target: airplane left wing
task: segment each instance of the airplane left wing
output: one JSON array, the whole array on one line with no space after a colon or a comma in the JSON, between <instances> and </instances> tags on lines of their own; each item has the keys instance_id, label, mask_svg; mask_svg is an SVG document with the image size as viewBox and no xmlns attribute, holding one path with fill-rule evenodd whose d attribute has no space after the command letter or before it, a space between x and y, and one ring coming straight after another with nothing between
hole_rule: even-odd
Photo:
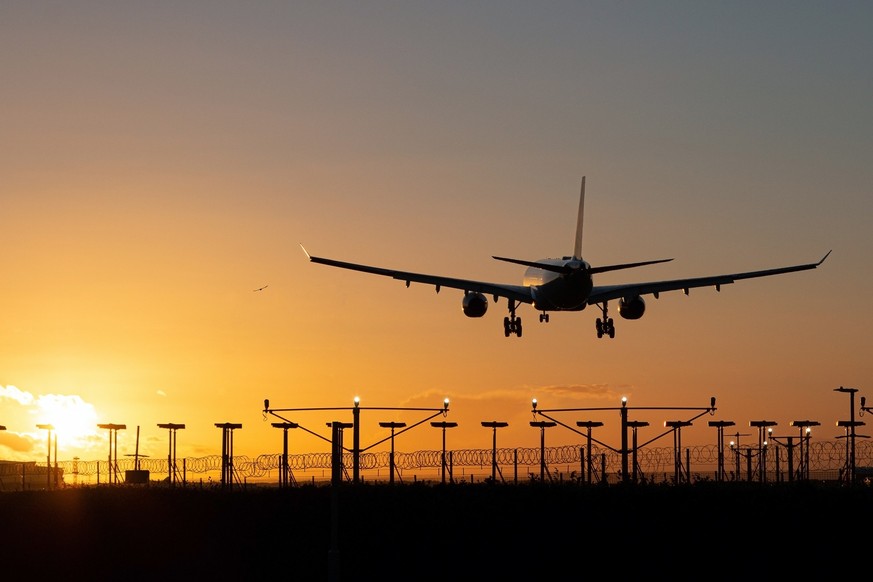
<instances>
[{"instance_id":1,"label":"airplane left wing","mask_svg":"<svg viewBox=\"0 0 873 582\"><path fill-rule=\"evenodd\" d=\"M832 251L828 251L819 262L763 270L694 278L600 286L595 286L589 296L587 303L591 305L611 300L651 294L657 298L660 293L675 290L682 290L687 294L689 289L714 286L719 291L721 285L731 284L738 280L762 277L806 270L814 269L823 263Z\"/></svg>"},{"instance_id":2,"label":"airplane left wing","mask_svg":"<svg viewBox=\"0 0 873 582\"><path fill-rule=\"evenodd\" d=\"M406 282L407 288L411 282L434 285L438 293L442 286L471 292L475 292L496 297L503 297L523 303L533 303L533 296L529 287L517 285L510 285L454 278L389 269L312 256L303 249L311 262L388 277Z\"/></svg>"}]
</instances>

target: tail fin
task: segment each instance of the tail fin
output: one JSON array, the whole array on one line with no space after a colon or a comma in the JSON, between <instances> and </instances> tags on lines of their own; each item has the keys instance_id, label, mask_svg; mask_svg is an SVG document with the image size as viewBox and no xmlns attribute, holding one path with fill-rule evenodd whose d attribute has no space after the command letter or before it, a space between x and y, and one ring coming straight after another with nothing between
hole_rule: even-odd
<instances>
[{"instance_id":1,"label":"tail fin","mask_svg":"<svg viewBox=\"0 0 873 582\"><path fill-rule=\"evenodd\" d=\"M581 251L583 228L584 201L585 189L585 177L583 176L582 178L577 223L575 243L573 257L577 259L582 259Z\"/></svg>"}]
</instances>

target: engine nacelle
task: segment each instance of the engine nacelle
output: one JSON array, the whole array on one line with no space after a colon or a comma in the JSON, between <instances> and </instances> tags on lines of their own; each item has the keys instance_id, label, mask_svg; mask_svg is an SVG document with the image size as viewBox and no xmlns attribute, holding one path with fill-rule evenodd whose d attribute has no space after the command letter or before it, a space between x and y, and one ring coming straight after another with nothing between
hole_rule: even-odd
<instances>
[{"instance_id":1,"label":"engine nacelle","mask_svg":"<svg viewBox=\"0 0 873 582\"><path fill-rule=\"evenodd\" d=\"M486 313L488 306L487 298L483 294L476 292L469 292L464 295L463 302L463 311L466 316L472 318L481 317Z\"/></svg>"},{"instance_id":2,"label":"engine nacelle","mask_svg":"<svg viewBox=\"0 0 873 582\"><path fill-rule=\"evenodd\" d=\"M625 319L635 320L641 318L645 311L645 303L642 297L638 295L634 297L620 299L618 309L620 316Z\"/></svg>"}]
</instances>

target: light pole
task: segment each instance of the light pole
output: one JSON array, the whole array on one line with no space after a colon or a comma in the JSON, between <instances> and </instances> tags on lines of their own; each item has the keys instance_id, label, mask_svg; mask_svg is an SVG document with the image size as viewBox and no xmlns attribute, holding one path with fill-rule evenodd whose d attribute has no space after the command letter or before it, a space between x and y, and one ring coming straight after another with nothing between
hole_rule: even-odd
<instances>
[{"instance_id":1,"label":"light pole","mask_svg":"<svg viewBox=\"0 0 873 582\"><path fill-rule=\"evenodd\" d=\"M446 451L446 429L459 426L456 422L442 421L435 421L430 423L433 427L442 428L442 444L441 467L441 483L446 484L446 470L447 466Z\"/></svg>"},{"instance_id":2,"label":"light pole","mask_svg":"<svg viewBox=\"0 0 873 582\"><path fill-rule=\"evenodd\" d=\"M545 449L545 429L556 426L557 422L547 421L530 421L530 427L540 428L540 481L544 482L546 470Z\"/></svg>"},{"instance_id":3,"label":"light pole","mask_svg":"<svg viewBox=\"0 0 873 582\"><path fill-rule=\"evenodd\" d=\"M47 458L46 473L47 477L46 488L51 490L51 476L52 472L51 457L51 451L52 435L55 428L52 424L37 424L37 429L47 430Z\"/></svg>"},{"instance_id":4,"label":"light pole","mask_svg":"<svg viewBox=\"0 0 873 582\"><path fill-rule=\"evenodd\" d=\"M353 482L358 484L360 476L360 404L360 400L359 396L355 396L353 402L353 407L352 411L353 419L353 445L352 449L353 465Z\"/></svg>"},{"instance_id":5,"label":"light pole","mask_svg":"<svg viewBox=\"0 0 873 582\"><path fill-rule=\"evenodd\" d=\"M620 416L621 418L621 445L622 467L622 482L627 483L629 479L628 470L628 447L627 442L628 438L627 434L628 422L627 401L627 397L622 397L621 402Z\"/></svg>"},{"instance_id":6,"label":"light pole","mask_svg":"<svg viewBox=\"0 0 873 582\"><path fill-rule=\"evenodd\" d=\"M849 484L854 484L855 474L855 439L856 435L854 427L864 425L864 423L859 421L854 421L855 415L854 409L855 407L855 394L859 389L840 386L833 391L849 394L850 400L850 414L849 421L838 421L836 425L846 428L847 434L847 461L846 476Z\"/></svg>"},{"instance_id":7,"label":"light pole","mask_svg":"<svg viewBox=\"0 0 873 582\"><path fill-rule=\"evenodd\" d=\"M638 470L637 453L638 449L637 432L638 428L649 426L649 423L645 421L628 421L627 424L632 430L632 458L631 463L633 467L632 471L632 479L633 483L638 483Z\"/></svg>"},{"instance_id":8,"label":"light pole","mask_svg":"<svg viewBox=\"0 0 873 582\"><path fill-rule=\"evenodd\" d=\"M118 482L117 450L117 431L126 429L126 424L121 424L107 423L105 424L98 424L99 429L100 428L109 430L109 455L108 459L109 471L109 483Z\"/></svg>"},{"instance_id":9,"label":"light pole","mask_svg":"<svg viewBox=\"0 0 873 582\"><path fill-rule=\"evenodd\" d=\"M168 429L169 433L168 458L168 462L169 482L171 487L175 485L177 477L176 450L176 441L177 437L176 432L180 429L185 429L185 424L167 423L160 423L156 425L160 428Z\"/></svg>"},{"instance_id":10,"label":"light pole","mask_svg":"<svg viewBox=\"0 0 873 582\"><path fill-rule=\"evenodd\" d=\"M764 438L765 429L777 425L776 421L759 420L761 421L750 421L748 426L758 428L759 474L759 482L766 482L767 450L768 443Z\"/></svg>"},{"instance_id":11,"label":"light pole","mask_svg":"<svg viewBox=\"0 0 873 582\"><path fill-rule=\"evenodd\" d=\"M599 427L603 426L603 421L576 421L576 426L587 428L587 439L586 470L587 468L586 482L591 485L592 473L592 429L595 427Z\"/></svg>"},{"instance_id":12,"label":"light pole","mask_svg":"<svg viewBox=\"0 0 873 582\"><path fill-rule=\"evenodd\" d=\"M215 423L215 427L222 429L222 454L221 485L222 489L226 488L233 489L233 430L242 428L242 423Z\"/></svg>"},{"instance_id":13,"label":"light pole","mask_svg":"<svg viewBox=\"0 0 873 582\"><path fill-rule=\"evenodd\" d=\"M690 421L684 421L679 420L675 421L664 421L665 428L671 428L673 433L674 447L674 477L676 484L682 483L683 477L681 454L681 428L693 425ZM685 481L688 483L690 475L686 475ZM689 472L691 468L686 468Z\"/></svg>"},{"instance_id":14,"label":"light pole","mask_svg":"<svg viewBox=\"0 0 873 582\"><path fill-rule=\"evenodd\" d=\"M798 464L798 473L799 479L805 480L809 480L809 442L811 438L811 426L820 426L820 422L809 420L798 420L790 422L790 425L800 428L799 443L800 446Z\"/></svg>"},{"instance_id":15,"label":"light pole","mask_svg":"<svg viewBox=\"0 0 873 582\"><path fill-rule=\"evenodd\" d=\"M716 481L721 482L725 481L724 452L724 428L726 427L735 425L734 421L709 421L708 425L717 428L717 468Z\"/></svg>"},{"instance_id":16,"label":"light pole","mask_svg":"<svg viewBox=\"0 0 873 582\"><path fill-rule=\"evenodd\" d=\"M496 438L497 428L508 427L508 422L498 421L481 421L481 426L488 428L492 428L493 432L492 447L492 456L491 479L492 483L496 481L497 465L496 453L497 449L496 444L497 436Z\"/></svg>"},{"instance_id":17,"label":"light pole","mask_svg":"<svg viewBox=\"0 0 873 582\"><path fill-rule=\"evenodd\" d=\"M287 487L289 483L290 468L288 462L288 430L298 428L299 424L292 422L281 422L277 423L271 423L271 426L283 429L283 452L279 470L279 483L280 487Z\"/></svg>"},{"instance_id":18,"label":"light pole","mask_svg":"<svg viewBox=\"0 0 873 582\"><path fill-rule=\"evenodd\" d=\"M390 438L391 444L389 460L390 473L389 480L389 484L394 485L395 461L395 452L394 443L395 429L406 427L406 422L380 422L379 425L384 428L390 428L391 432L391 436Z\"/></svg>"}]
</instances>

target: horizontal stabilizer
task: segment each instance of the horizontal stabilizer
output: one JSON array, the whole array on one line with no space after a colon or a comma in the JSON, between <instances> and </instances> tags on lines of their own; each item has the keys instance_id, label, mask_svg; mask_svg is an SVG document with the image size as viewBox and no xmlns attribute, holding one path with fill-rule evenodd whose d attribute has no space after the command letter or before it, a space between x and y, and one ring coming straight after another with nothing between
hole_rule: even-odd
<instances>
[{"instance_id":1,"label":"horizontal stabilizer","mask_svg":"<svg viewBox=\"0 0 873 582\"><path fill-rule=\"evenodd\" d=\"M591 274L624 269L631 268L653 264L668 262L674 260L671 258L668 259L663 259L640 262L621 264L596 267L591 267L589 271Z\"/></svg>"}]
</instances>

